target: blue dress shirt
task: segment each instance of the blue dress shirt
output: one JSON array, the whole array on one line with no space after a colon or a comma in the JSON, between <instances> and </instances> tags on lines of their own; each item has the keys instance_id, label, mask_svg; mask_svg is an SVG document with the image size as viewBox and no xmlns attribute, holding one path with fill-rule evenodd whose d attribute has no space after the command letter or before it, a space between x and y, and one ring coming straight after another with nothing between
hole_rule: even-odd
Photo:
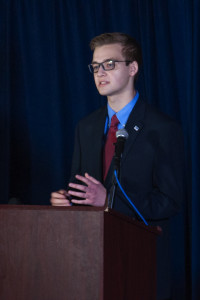
<instances>
[{"instance_id":1,"label":"blue dress shirt","mask_svg":"<svg viewBox=\"0 0 200 300\"><path fill-rule=\"evenodd\" d=\"M106 120L104 132L106 135L110 126L111 120L113 115L116 114L117 117L119 121L118 129L121 129L125 127L127 121L129 116L137 101L139 97L139 93L140 92L136 91L136 94L132 100L124 107L119 111L117 113L112 109L108 103L107 102L108 116Z\"/></svg>"}]
</instances>

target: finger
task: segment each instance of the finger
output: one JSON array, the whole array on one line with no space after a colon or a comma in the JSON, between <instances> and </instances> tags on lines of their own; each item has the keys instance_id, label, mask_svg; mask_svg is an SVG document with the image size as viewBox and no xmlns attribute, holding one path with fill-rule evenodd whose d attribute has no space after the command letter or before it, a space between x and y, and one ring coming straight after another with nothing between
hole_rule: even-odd
<instances>
[{"instance_id":1,"label":"finger","mask_svg":"<svg viewBox=\"0 0 200 300\"><path fill-rule=\"evenodd\" d=\"M64 195L68 194L67 193L67 191L63 189L62 189L57 192Z\"/></svg>"},{"instance_id":2,"label":"finger","mask_svg":"<svg viewBox=\"0 0 200 300\"><path fill-rule=\"evenodd\" d=\"M50 201L53 207L54 206L70 206L71 205L69 201L69 200L64 199L66 200L54 199L50 199Z\"/></svg>"},{"instance_id":3,"label":"finger","mask_svg":"<svg viewBox=\"0 0 200 300\"><path fill-rule=\"evenodd\" d=\"M71 203L57 204L59 203L51 203L53 207L54 206L64 207L68 207L72 205Z\"/></svg>"},{"instance_id":4,"label":"finger","mask_svg":"<svg viewBox=\"0 0 200 300\"><path fill-rule=\"evenodd\" d=\"M51 202L55 203L59 203L57 204L62 203L60 204L65 203L69 202L69 200L65 199L61 199L51 198Z\"/></svg>"},{"instance_id":5,"label":"finger","mask_svg":"<svg viewBox=\"0 0 200 300\"><path fill-rule=\"evenodd\" d=\"M91 204L89 200L88 199L82 200L80 200L72 199L71 202L76 204L80 204L87 205Z\"/></svg>"},{"instance_id":6,"label":"finger","mask_svg":"<svg viewBox=\"0 0 200 300\"><path fill-rule=\"evenodd\" d=\"M93 183L98 184L99 184L99 180L98 182L94 177L91 176L87 173L85 173L85 177L93 182Z\"/></svg>"},{"instance_id":7,"label":"finger","mask_svg":"<svg viewBox=\"0 0 200 300\"><path fill-rule=\"evenodd\" d=\"M85 198L86 197L86 193L78 192L73 191L69 190L69 194L80 198Z\"/></svg>"},{"instance_id":8,"label":"finger","mask_svg":"<svg viewBox=\"0 0 200 300\"><path fill-rule=\"evenodd\" d=\"M79 180L83 182L87 185L89 184L89 180L86 178L80 175L76 175L75 177Z\"/></svg>"},{"instance_id":9,"label":"finger","mask_svg":"<svg viewBox=\"0 0 200 300\"><path fill-rule=\"evenodd\" d=\"M83 191L86 191L86 187L87 186L78 184L70 183L69 182L69 186L75 189Z\"/></svg>"},{"instance_id":10,"label":"finger","mask_svg":"<svg viewBox=\"0 0 200 300\"><path fill-rule=\"evenodd\" d=\"M63 194L61 194L57 192L53 192L52 194L51 192L51 198L60 199L66 199L66 196Z\"/></svg>"},{"instance_id":11,"label":"finger","mask_svg":"<svg viewBox=\"0 0 200 300\"><path fill-rule=\"evenodd\" d=\"M52 203L51 206L58 207L70 207L73 205L70 203L60 204L56 204Z\"/></svg>"}]
</instances>

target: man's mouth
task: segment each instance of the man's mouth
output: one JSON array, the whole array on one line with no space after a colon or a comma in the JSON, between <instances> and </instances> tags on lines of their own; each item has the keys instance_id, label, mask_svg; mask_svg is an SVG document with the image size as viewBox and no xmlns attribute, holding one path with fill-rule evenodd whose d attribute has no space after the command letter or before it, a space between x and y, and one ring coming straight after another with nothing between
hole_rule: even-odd
<instances>
[{"instance_id":1,"label":"man's mouth","mask_svg":"<svg viewBox=\"0 0 200 300\"><path fill-rule=\"evenodd\" d=\"M110 83L107 81L100 81L99 84L99 86L104 86Z\"/></svg>"}]
</instances>

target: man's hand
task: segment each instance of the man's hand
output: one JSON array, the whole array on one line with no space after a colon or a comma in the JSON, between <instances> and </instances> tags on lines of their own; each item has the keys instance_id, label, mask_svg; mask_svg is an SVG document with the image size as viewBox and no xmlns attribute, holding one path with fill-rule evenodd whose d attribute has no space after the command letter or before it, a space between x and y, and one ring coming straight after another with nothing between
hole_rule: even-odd
<instances>
[{"instance_id":1,"label":"man's hand","mask_svg":"<svg viewBox=\"0 0 200 300\"><path fill-rule=\"evenodd\" d=\"M83 200L76 200L72 198L71 201L72 203L90 205L99 207L103 207L105 204L107 192L105 188L102 184L102 183L98 181L87 173L85 173L85 177L83 176L78 175L74 176L80 181L86 184L87 185L79 184L69 183L69 187L70 187L79 191L77 191L69 190L68 193L72 196L73 196L85 199Z\"/></svg>"},{"instance_id":2,"label":"man's hand","mask_svg":"<svg viewBox=\"0 0 200 300\"><path fill-rule=\"evenodd\" d=\"M59 191L51 193L51 197L50 201L53 207L54 206L71 206L71 204L69 200L68 199L69 193L68 195L67 191L63 190L59 190Z\"/></svg>"}]
</instances>

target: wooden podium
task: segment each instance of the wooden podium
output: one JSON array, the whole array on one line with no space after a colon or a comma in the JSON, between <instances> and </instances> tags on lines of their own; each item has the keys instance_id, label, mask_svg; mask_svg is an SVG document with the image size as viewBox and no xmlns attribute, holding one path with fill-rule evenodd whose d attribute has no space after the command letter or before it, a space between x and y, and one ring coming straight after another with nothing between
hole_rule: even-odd
<instances>
[{"instance_id":1,"label":"wooden podium","mask_svg":"<svg viewBox=\"0 0 200 300\"><path fill-rule=\"evenodd\" d=\"M68 208L61 208L45 206L0 205L0 300L156 300L156 238L157 232L155 228L148 227L113 211L105 212L101 209L90 207L76 206Z\"/></svg>"}]
</instances>

